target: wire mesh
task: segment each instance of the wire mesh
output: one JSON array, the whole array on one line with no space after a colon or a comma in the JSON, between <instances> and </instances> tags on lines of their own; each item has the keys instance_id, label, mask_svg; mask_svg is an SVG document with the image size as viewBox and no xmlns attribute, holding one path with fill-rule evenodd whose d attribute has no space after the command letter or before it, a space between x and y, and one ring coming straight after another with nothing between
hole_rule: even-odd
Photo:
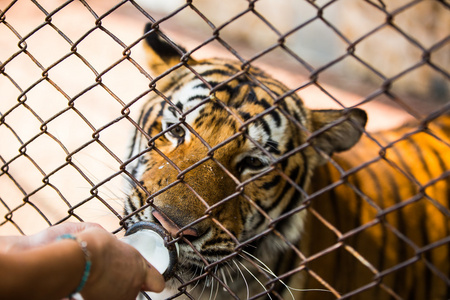
<instances>
[{"instance_id":1,"label":"wire mesh","mask_svg":"<svg viewBox=\"0 0 450 300\"><path fill-rule=\"evenodd\" d=\"M187 190L204 208L203 216L186 223L178 232L176 240L191 253L181 258L195 260L197 264L182 263L166 294L139 296L155 299L231 299L348 299L450 299L450 184L450 119L449 86L450 8L446 1L297 1L174 1L171 5L148 1L0 1L0 234L31 234L52 225L68 221L94 221L120 236L126 226L151 209L158 211L158 201L173 192ZM300 94L307 107L348 109L361 106L370 115L367 130L354 124L363 134L361 140L353 149L328 158L326 164L315 171L308 189L284 170L291 158L305 153L324 132L337 124L312 132L284 107L286 99ZM274 114L279 115L309 136L307 141L275 156L249 134L249 127ZM247 120L220 100L220 92L235 80L243 77L272 97L273 104ZM217 156L239 138L247 138L257 151L270 158L268 168L242 179ZM211 144L206 133L197 130L187 121L195 110L213 101L239 124L238 129L216 144ZM175 41L187 49L175 47L180 53L178 63L156 75L149 72L142 44L149 35L142 32L146 23L151 23L151 32ZM210 93L197 106L186 111L174 104L172 95L162 88L164 80L182 69L206 87ZM303 202L290 205L275 215L248 191L249 186L275 172L280 182L266 182L266 187L283 183ZM155 143L181 126L194 139L201 142L204 152L186 154L186 163L180 164ZM214 83L189 63L190 57L228 56L238 62L239 68L224 81ZM246 209L255 211L265 228L251 236L238 236L224 216L231 214L224 211L237 203L246 203ZM148 132L148 124L140 122L139 116L146 113L148 98L161 98L179 117L155 136ZM221 252L219 240L215 252L207 254L195 238L181 233L206 222L224 234L233 242L233 253ZM144 158L149 153L165 163L160 167L172 168L177 175L167 184L149 188L132 165L149 164ZM192 181L193 176L207 176L208 169L223 177L213 179L232 189L212 204ZM279 94L252 72L254 66L260 67L292 88ZM124 213L124 203L130 195L130 184L143 195L142 205ZM145 147L127 157L137 142L134 134L144 136ZM294 243L286 226L303 232L299 241ZM248 226L256 226L252 220L240 220ZM190 162L188 156L201 155ZM274 246L262 241L276 241Z\"/></svg>"}]
</instances>

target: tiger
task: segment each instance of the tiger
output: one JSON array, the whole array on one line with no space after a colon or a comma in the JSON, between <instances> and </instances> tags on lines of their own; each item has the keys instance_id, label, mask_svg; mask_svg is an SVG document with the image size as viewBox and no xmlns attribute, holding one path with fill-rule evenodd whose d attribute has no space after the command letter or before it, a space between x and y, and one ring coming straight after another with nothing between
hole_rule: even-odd
<instances>
[{"instance_id":1,"label":"tiger","mask_svg":"<svg viewBox=\"0 0 450 300\"><path fill-rule=\"evenodd\" d=\"M341 183L335 190L361 182L365 168L348 174L328 171L342 158L353 159L352 150L361 138L365 138L366 112L356 107L337 110L315 110L307 108L295 92L259 68L236 60L219 58L195 59L151 24L147 24L143 38L149 66L153 78L150 96L142 105L133 136L125 170L130 179L128 196L125 201L123 222L125 227L141 221L156 223L165 228L178 244L179 256L175 276L166 282L166 290L160 295L151 294L152 299L176 298L181 299L310 299L332 299L348 292L346 283L352 290L361 275L355 273L339 276L340 261L320 263L321 256L316 260L310 258L327 243L320 234L327 236L329 244L350 247L349 238L341 240L342 236L331 236L319 223L317 217L321 214L328 217L339 200L348 198L347 191L316 195L312 191L319 191L322 185L337 181ZM373 195L362 191L363 197L354 197L356 202L347 204L350 209L356 205L362 213L364 199ZM356 220L342 230L367 222L370 216L355 215ZM392 295L385 296L376 291L369 295L365 293L365 299L389 299ZM425 280L407 286L406 289L428 287L433 282ZM388 213L374 216L379 225L389 221ZM385 241L378 232L373 235L381 241ZM447 168L448 157L443 157L444 164ZM372 273L368 275L372 280L377 274ZM347 168L353 172L350 162ZM448 207L448 201L440 206Z\"/></svg>"},{"instance_id":2,"label":"tiger","mask_svg":"<svg viewBox=\"0 0 450 300\"><path fill-rule=\"evenodd\" d=\"M307 246L309 255L313 255L335 245L340 245L337 249L311 263L310 268L341 295L348 294L350 299L450 299L450 108L448 105L422 122L410 122L398 128L371 133L362 137L350 151L340 153L333 157L334 164L329 163L317 168L312 180L312 191L319 191L339 182L344 182L314 198L309 213L311 218L305 231L311 234ZM314 290L323 286L309 276L304 287ZM305 295L303 299L327 299L313 292ZM340 277L329 270L338 270ZM351 253L358 253L359 259ZM351 295L355 290L359 294Z\"/></svg>"}]
</instances>

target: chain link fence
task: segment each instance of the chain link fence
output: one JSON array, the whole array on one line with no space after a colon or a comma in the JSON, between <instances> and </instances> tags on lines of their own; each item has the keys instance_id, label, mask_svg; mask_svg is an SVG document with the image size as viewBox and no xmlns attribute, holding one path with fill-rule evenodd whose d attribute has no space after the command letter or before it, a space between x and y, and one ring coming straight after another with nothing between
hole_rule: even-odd
<instances>
[{"instance_id":1,"label":"chain link fence","mask_svg":"<svg viewBox=\"0 0 450 300\"><path fill-rule=\"evenodd\" d=\"M52 225L68 221L95 221L120 237L127 221L143 211L142 207L125 216L124 201L129 195L129 181L137 181L126 168L140 157L127 158L134 130L147 133L138 120L143 106L155 93L170 100L158 88L162 79L149 72L142 44L146 37L142 31L146 23L187 49L180 62L186 63L187 58L226 57L239 61L241 68L231 79L247 74L250 66L260 67L292 89L274 99L276 104L292 94L299 94L308 108L361 108L367 111L369 120L360 142L351 150L336 155L313 174L311 188L306 190L277 167L307 146L298 146L271 162L271 166L304 202L273 218L245 192L245 188L261 176L257 175L236 184L236 193L226 197L213 207L207 207L207 213L239 196L247 200L267 224L266 229L254 236L235 241L235 253L223 256L217 250L215 263L205 259L191 237L178 237L177 241L191 247L204 268L193 272L190 278L177 274L170 292L163 295L144 295L140 297L187 299L265 299L450 299L450 101L450 4L446 1L272 1L268 0L200 1L34 1L3 1L0 9L0 234L31 234ZM200 169L203 163L215 160L209 153L189 167L180 171L176 181L156 191L148 191L143 208L154 208L154 199L183 181L183 176ZM294 215L306 219L301 241L295 245L278 227ZM256 257L255 245L269 236L276 236L284 251L275 259L269 248L264 255ZM238 136L247 134L244 127L280 108L274 106L244 124L236 136L228 136L228 142L208 149L215 152ZM200 220L210 218L215 226L232 236L226 225L206 214ZM143 152L156 151L165 158L165 153L153 147L154 137L149 137L148 148ZM235 178L234 173L218 163L227 177ZM190 132L202 140L202 132ZM255 80L253 84L264 88L264 84ZM320 132L309 137L311 142Z\"/></svg>"}]
</instances>

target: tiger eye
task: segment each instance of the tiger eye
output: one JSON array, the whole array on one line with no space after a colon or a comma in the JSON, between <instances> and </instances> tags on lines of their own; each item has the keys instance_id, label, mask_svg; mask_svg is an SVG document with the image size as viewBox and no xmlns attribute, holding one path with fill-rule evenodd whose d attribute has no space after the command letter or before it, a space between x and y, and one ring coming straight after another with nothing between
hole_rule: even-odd
<instances>
[{"instance_id":1,"label":"tiger eye","mask_svg":"<svg viewBox=\"0 0 450 300\"><path fill-rule=\"evenodd\" d=\"M243 158L241 162L238 164L237 169L240 174L244 169L257 170L261 169L267 165L263 162L263 161L256 157L250 156L246 156L248 157Z\"/></svg>"},{"instance_id":2,"label":"tiger eye","mask_svg":"<svg viewBox=\"0 0 450 300\"><path fill-rule=\"evenodd\" d=\"M244 164L249 167L253 169L258 169L264 166L263 162L258 158L254 157L246 157L244 160Z\"/></svg>"},{"instance_id":3,"label":"tiger eye","mask_svg":"<svg viewBox=\"0 0 450 300\"><path fill-rule=\"evenodd\" d=\"M181 126L177 126L173 128L168 132L174 137L177 138L183 138L185 135L185 131ZM168 126L169 127L173 125L172 123L169 123Z\"/></svg>"}]
</instances>

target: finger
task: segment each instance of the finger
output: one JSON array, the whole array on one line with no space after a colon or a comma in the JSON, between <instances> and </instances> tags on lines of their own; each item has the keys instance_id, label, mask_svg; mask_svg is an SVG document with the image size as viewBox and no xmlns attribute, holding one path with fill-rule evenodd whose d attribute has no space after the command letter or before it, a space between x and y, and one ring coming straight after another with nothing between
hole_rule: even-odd
<instances>
[{"instance_id":1,"label":"finger","mask_svg":"<svg viewBox=\"0 0 450 300\"><path fill-rule=\"evenodd\" d=\"M70 233L74 234L82 232L88 229L98 228L100 229L104 229L102 226L96 223L82 222L78 222L80 223L65 223L60 225L62 226L61 229L67 231L64 233Z\"/></svg>"},{"instance_id":2,"label":"finger","mask_svg":"<svg viewBox=\"0 0 450 300\"><path fill-rule=\"evenodd\" d=\"M144 259L143 258L145 265L145 279L144 284L142 288L142 290L146 291L150 291L160 293L158 292L164 291L163 290L165 286L165 282L163 276L151 265Z\"/></svg>"},{"instance_id":3,"label":"finger","mask_svg":"<svg viewBox=\"0 0 450 300\"><path fill-rule=\"evenodd\" d=\"M36 234L32 235L28 237L27 246L29 247L42 245L47 244L56 240L60 236L64 234L76 234L92 228L102 228L99 224L82 222L78 223L73 223L69 222L67 223L59 224L46 229Z\"/></svg>"},{"instance_id":4,"label":"finger","mask_svg":"<svg viewBox=\"0 0 450 300\"><path fill-rule=\"evenodd\" d=\"M0 239L0 253L6 253L10 251L17 251L22 250L27 248L28 244L28 237L24 236L1 236Z\"/></svg>"},{"instance_id":5,"label":"finger","mask_svg":"<svg viewBox=\"0 0 450 300\"><path fill-rule=\"evenodd\" d=\"M66 222L68 223L64 223L53 226L44 230L39 233L38 234L54 237L57 237L63 234L75 234L91 228L104 228L100 225L95 223L80 222L76 223L70 222Z\"/></svg>"}]
</instances>

